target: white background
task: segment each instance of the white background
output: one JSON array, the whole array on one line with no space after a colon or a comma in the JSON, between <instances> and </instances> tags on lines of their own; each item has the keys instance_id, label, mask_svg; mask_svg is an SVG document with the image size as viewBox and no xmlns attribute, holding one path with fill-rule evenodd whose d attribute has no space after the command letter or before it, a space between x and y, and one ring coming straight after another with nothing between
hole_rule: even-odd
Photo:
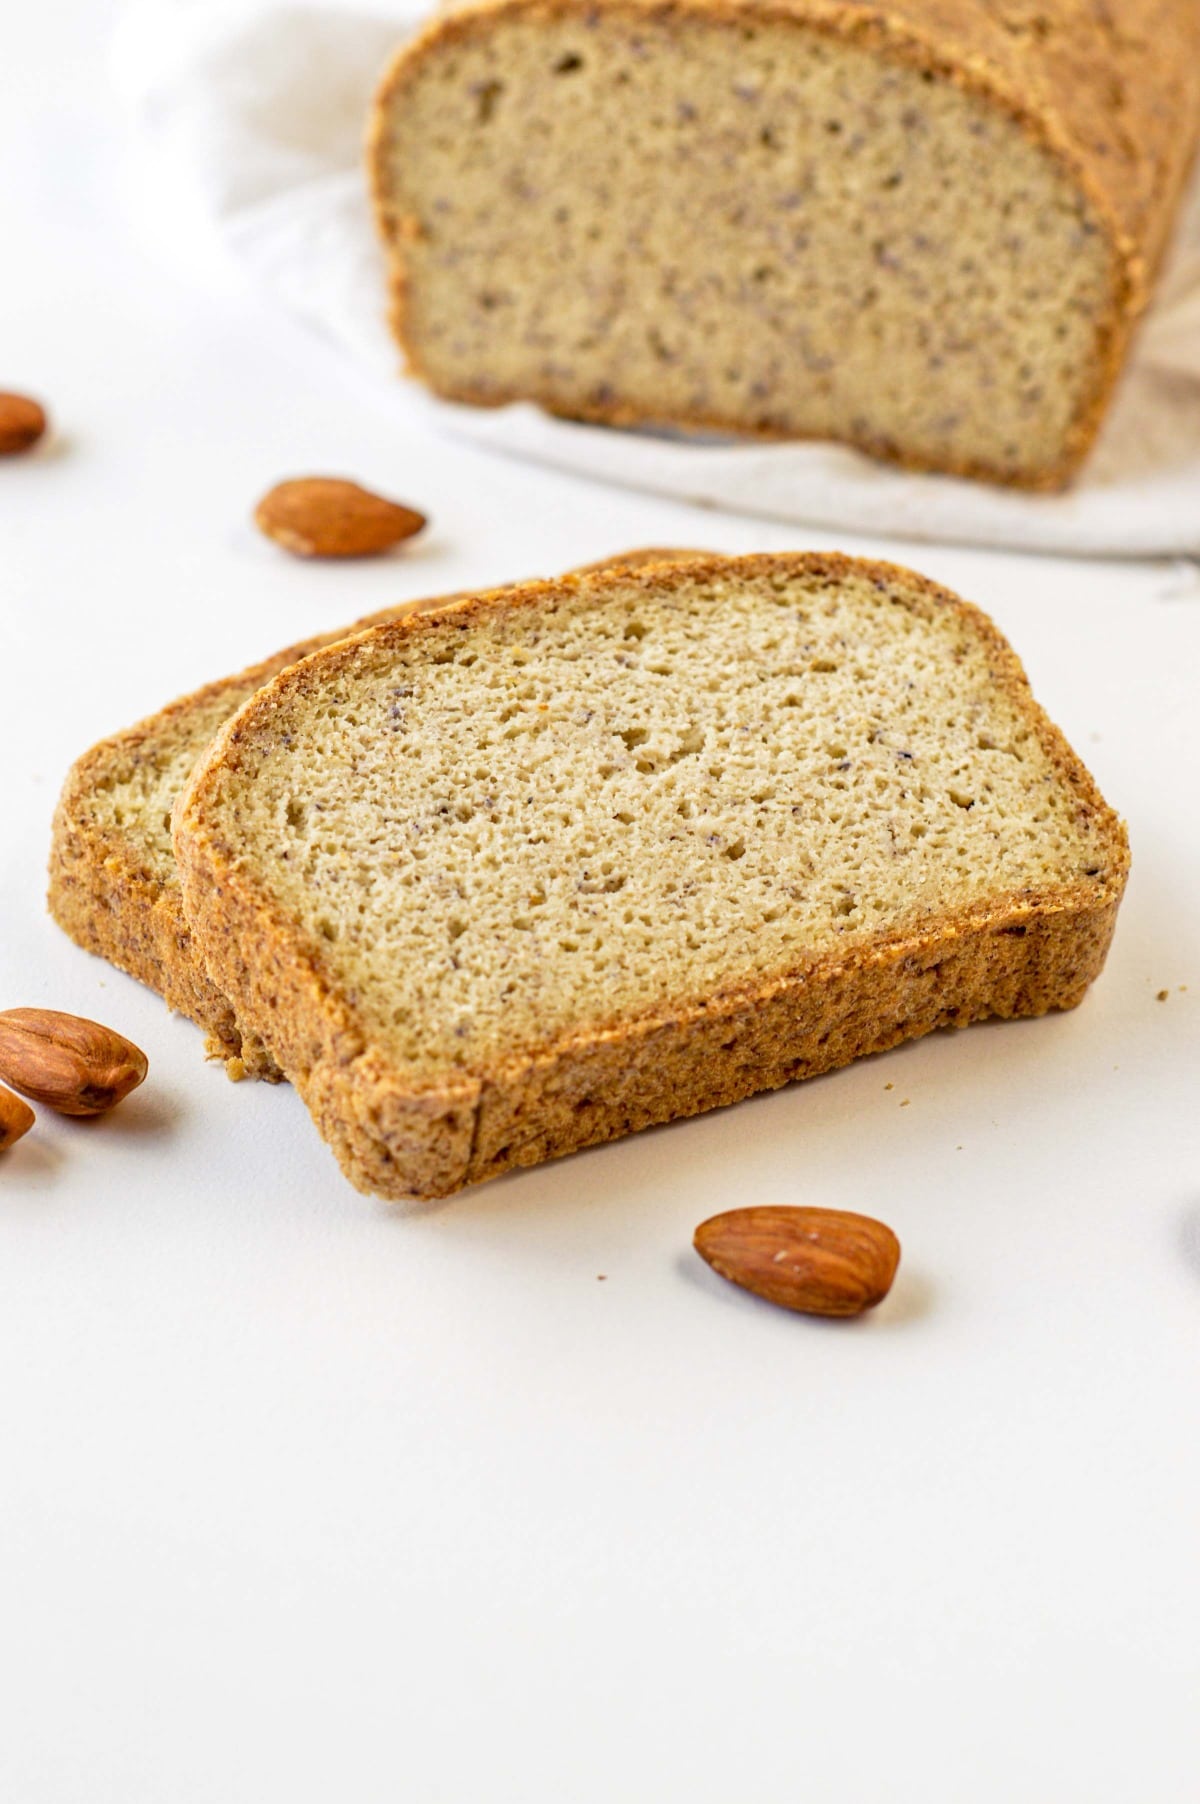
<instances>
[{"instance_id":1,"label":"white background","mask_svg":"<svg viewBox=\"0 0 1200 1804\"><path fill-rule=\"evenodd\" d=\"M417 1804L837 1800L837 1804L1185 1804L1200 1769L1200 869L1199 576L1194 566L1079 565L932 547L844 544L903 557L987 607L1016 644L1043 699L1131 824L1135 869L1107 972L1076 1014L940 1036L825 1079L496 1183L422 1214L370 1202L348 1189L290 1090L230 1085L157 998L71 946L43 912L50 811L67 764L95 738L279 644L404 597L555 569L639 542L763 550L831 539L588 487L434 438L409 404L270 311L199 245L187 262L126 199L118 123L104 86L103 6L8 7L0 79L0 384L44 395L59 429L44 453L0 465L0 1004L61 1006L108 1020L148 1049L152 1077L119 1112L91 1126L48 1118L0 1163L0 1797L8 1804L245 1804L411 1799ZM821 1203L877 1211L899 1232L905 1255L891 1299L858 1325L791 1318L723 1286L689 1251L693 1226L716 1209L756 1201ZM353 474L430 511L434 529L400 556L358 567L303 567L255 536L246 515L274 479L314 471Z\"/></svg>"}]
</instances>

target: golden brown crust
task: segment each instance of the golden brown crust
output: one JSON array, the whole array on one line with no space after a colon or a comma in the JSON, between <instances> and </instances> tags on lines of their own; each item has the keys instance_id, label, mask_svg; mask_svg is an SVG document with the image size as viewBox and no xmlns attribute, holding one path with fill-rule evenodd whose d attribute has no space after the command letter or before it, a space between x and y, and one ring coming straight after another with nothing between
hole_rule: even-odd
<instances>
[{"instance_id":1,"label":"golden brown crust","mask_svg":"<svg viewBox=\"0 0 1200 1804\"><path fill-rule=\"evenodd\" d=\"M838 578L854 573L899 586L916 604L955 610L987 648L993 682L1020 710L1060 778L1106 829L1112 856L1107 875L1041 890L1010 893L916 931L887 932L841 956L816 958L765 981L734 985L718 996L561 1036L553 1045L416 1090L369 1041L315 944L309 943L251 874L206 810L214 788L286 700L316 691L356 658L360 646L401 642L440 623L418 615L344 642L276 678L225 726L176 807L175 838L187 915L209 970L236 1001L239 1014L270 1041L353 1184L380 1196L438 1197L497 1174L824 1071L936 1028L992 1016L1032 1015L1075 1006L1104 963L1128 869L1126 832L1065 740L1033 700L1018 658L986 616L935 584L895 566L821 553L716 560L632 577L659 592L690 575L770 571ZM462 628L499 611L537 607L587 585L601 600L609 586L601 575L522 586L464 600L449 611Z\"/></svg>"},{"instance_id":2,"label":"golden brown crust","mask_svg":"<svg viewBox=\"0 0 1200 1804\"><path fill-rule=\"evenodd\" d=\"M382 609L344 628L307 638L242 671L203 686L129 728L98 743L76 761L67 775L54 816L49 867L48 908L55 919L76 943L159 992L170 1007L206 1029L208 1055L226 1061L230 1074L279 1081L282 1074L260 1037L244 1033L227 998L209 978L193 942L177 884L167 882L149 859L143 836L103 820L95 805L97 794L142 760L153 760L173 730L225 703L230 714L241 700L293 664L341 639L415 611L432 611L461 599L462 591ZM679 548L642 547L623 552L583 568L642 565L710 554Z\"/></svg>"},{"instance_id":3,"label":"golden brown crust","mask_svg":"<svg viewBox=\"0 0 1200 1804\"><path fill-rule=\"evenodd\" d=\"M1035 9L1019 0L749 0L603 0L605 11L661 21L694 16L744 27L748 13L765 22L801 25L940 77L1011 116L1034 143L1058 160L1087 202L1111 246L1116 274L1109 312L1097 322L1094 376L1054 463L1017 476L983 461L928 459L892 441L849 430L844 442L907 468L936 471L1042 491L1062 490L1077 473L1099 433L1170 233L1179 198L1200 142L1200 6L1179 0L1050 0ZM553 19L591 9L596 0L470 0L438 15L395 57L377 93L368 133L368 169L377 226L388 255L392 325L410 372L452 400L489 407L532 398L556 412L554 395L440 383L424 365L410 318L405 232L388 195L385 153L388 109L432 54L483 31L500 15ZM710 413L671 414L668 420L629 405L573 406L570 417L618 426L667 424L762 439L783 437Z\"/></svg>"}]
</instances>

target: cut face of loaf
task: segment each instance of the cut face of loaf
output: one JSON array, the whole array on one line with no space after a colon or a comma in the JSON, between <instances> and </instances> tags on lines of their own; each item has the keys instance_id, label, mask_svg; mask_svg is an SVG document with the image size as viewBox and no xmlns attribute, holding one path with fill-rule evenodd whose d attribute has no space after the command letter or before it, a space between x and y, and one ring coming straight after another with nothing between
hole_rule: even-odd
<instances>
[{"instance_id":1,"label":"cut face of loaf","mask_svg":"<svg viewBox=\"0 0 1200 1804\"><path fill-rule=\"evenodd\" d=\"M1015 656L983 615L907 571L829 555L718 560L529 586L381 628L308 659L259 692L218 737L175 811L175 844L188 920L208 968L245 1021L271 1045L355 1185L388 1196L439 1196L502 1171L805 1077L939 1026L1074 1006L1103 963L1128 865L1124 832L1076 758L1033 702Z\"/></svg>"},{"instance_id":2,"label":"cut face of loaf","mask_svg":"<svg viewBox=\"0 0 1200 1804\"><path fill-rule=\"evenodd\" d=\"M264 684L296 661L346 636L418 609L434 609L460 597L452 595L392 607L336 630L291 645L270 658L178 700L143 721L98 743L71 766L56 810L50 861L49 911L74 941L161 993L170 1006L204 1027L210 1054L225 1061L230 1075L278 1080L282 1073L257 1035L244 1032L229 1001L210 978L195 949L184 915L170 833L171 810L194 766L221 726ZM703 554L676 548L647 547L628 551L594 566L644 564Z\"/></svg>"},{"instance_id":3,"label":"cut face of loaf","mask_svg":"<svg viewBox=\"0 0 1200 1804\"><path fill-rule=\"evenodd\" d=\"M371 162L380 228L392 259L395 325L414 371L447 397L488 405L528 397L559 413L618 423L667 422L773 436L837 438L908 464L1027 486L1059 486L1074 472L1095 436L1170 222L1200 124L1200 9L1189 0L1113 0L1103 8L1051 0L1040 10L968 0L901 0L894 6L729 4L695 0L668 7L631 0L505 0L445 14L397 61L383 84L373 124Z\"/></svg>"}]
</instances>

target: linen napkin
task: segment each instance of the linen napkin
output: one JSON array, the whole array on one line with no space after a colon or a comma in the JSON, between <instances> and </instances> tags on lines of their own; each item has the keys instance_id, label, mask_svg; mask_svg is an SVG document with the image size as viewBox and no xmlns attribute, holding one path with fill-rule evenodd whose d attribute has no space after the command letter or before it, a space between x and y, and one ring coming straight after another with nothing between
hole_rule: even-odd
<instances>
[{"instance_id":1,"label":"linen napkin","mask_svg":"<svg viewBox=\"0 0 1200 1804\"><path fill-rule=\"evenodd\" d=\"M120 17L114 47L115 77L136 121L138 153L158 180L170 181L172 216L190 195L230 249L280 305L324 331L441 429L506 453L627 487L768 518L891 536L1103 556L1200 556L1200 178L1194 180L1166 271L1097 448L1075 488L1063 496L1032 496L953 478L902 472L830 443L769 445L557 421L530 404L478 410L437 401L400 376L398 352L386 328L383 260L375 240L362 169L364 127L373 88L388 60L428 9L409 0L302 5L286 0L135 0Z\"/></svg>"}]
</instances>

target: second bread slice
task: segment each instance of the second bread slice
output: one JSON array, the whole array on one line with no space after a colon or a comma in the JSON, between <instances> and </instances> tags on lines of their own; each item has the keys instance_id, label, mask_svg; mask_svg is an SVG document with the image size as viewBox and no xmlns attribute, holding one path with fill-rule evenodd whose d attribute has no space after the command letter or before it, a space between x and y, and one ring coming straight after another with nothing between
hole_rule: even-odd
<instances>
[{"instance_id":1,"label":"second bread slice","mask_svg":"<svg viewBox=\"0 0 1200 1804\"><path fill-rule=\"evenodd\" d=\"M1103 964L1128 866L1125 833L1079 761L1033 701L1015 655L983 614L908 571L831 555L735 558L526 586L390 625L315 655L262 689L221 734L176 808L175 839L186 913L209 970L246 1022L271 1045L354 1184L382 1195L435 1197L503 1171L820 1072L939 1026L1074 1006Z\"/></svg>"}]
</instances>

